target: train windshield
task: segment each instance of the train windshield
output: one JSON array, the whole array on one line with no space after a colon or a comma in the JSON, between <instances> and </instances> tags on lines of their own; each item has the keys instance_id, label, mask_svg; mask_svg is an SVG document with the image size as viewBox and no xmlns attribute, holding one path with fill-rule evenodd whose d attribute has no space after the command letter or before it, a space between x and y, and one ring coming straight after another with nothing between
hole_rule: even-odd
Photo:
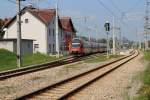
<instances>
[{"instance_id":1,"label":"train windshield","mask_svg":"<svg viewBox=\"0 0 150 100\"><path fill-rule=\"evenodd\" d=\"M72 43L80 43L80 40L78 39L74 39L73 38Z\"/></svg>"},{"instance_id":2,"label":"train windshield","mask_svg":"<svg viewBox=\"0 0 150 100\"><path fill-rule=\"evenodd\" d=\"M72 48L78 48L80 45L81 44L72 44Z\"/></svg>"}]
</instances>

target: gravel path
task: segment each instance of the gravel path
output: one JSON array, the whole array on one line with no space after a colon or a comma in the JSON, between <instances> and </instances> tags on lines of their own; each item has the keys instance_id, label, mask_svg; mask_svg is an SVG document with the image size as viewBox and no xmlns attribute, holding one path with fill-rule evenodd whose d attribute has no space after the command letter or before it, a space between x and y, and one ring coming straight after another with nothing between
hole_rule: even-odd
<instances>
[{"instance_id":1,"label":"gravel path","mask_svg":"<svg viewBox=\"0 0 150 100\"><path fill-rule=\"evenodd\" d=\"M15 98L16 97L23 95L27 93L29 93L33 91L46 86L50 84L52 84L68 77L70 77L80 73L84 71L86 71L94 68L98 66L106 63L111 61L106 61L108 62L93 63L89 63L79 62L72 64L65 65L60 67L57 67L40 71L28 74L21 76L8 79L4 80L5 81L0 81L0 100L11 100Z\"/></svg>"},{"instance_id":2,"label":"gravel path","mask_svg":"<svg viewBox=\"0 0 150 100\"><path fill-rule=\"evenodd\" d=\"M142 55L139 55L137 58L131 61L114 71L108 75L100 79L92 84L88 87L84 89L77 94L76 94L71 97L67 99L70 100L125 100L130 99L128 100L133 100L133 97L136 96L137 90L138 90L140 86L140 82L134 81L133 81L135 76L136 76L138 72L143 71L145 69L145 65L143 64Z\"/></svg>"}]
</instances>

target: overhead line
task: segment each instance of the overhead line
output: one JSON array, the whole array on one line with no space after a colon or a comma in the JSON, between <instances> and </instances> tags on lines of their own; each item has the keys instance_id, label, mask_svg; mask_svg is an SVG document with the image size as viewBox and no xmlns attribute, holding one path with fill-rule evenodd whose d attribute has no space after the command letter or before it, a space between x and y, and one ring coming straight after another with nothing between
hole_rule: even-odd
<instances>
[{"instance_id":1,"label":"overhead line","mask_svg":"<svg viewBox=\"0 0 150 100\"><path fill-rule=\"evenodd\" d=\"M108 7L104 5L104 4L101 0L97 0L100 5L101 5L109 12L114 16L116 16Z\"/></svg>"},{"instance_id":2,"label":"overhead line","mask_svg":"<svg viewBox=\"0 0 150 100\"><path fill-rule=\"evenodd\" d=\"M127 24L123 22L122 18L120 18L117 16L106 6L105 5L101 0L97 0L99 3L101 5L110 13L114 16L118 18L118 21L119 19L121 23L129 28L130 28Z\"/></svg>"},{"instance_id":3,"label":"overhead line","mask_svg":"<svg viewBox=\"0 0 150 100\"><path fill-rule=\"evenodd\" d=\"M120 22L124 24L124 23L121 18L119 18L118 15L117 17L115 13L114 13L106 6L105 5L101 0L97 0L99 3L101 5L110 13L115 17L119 19L120 21Z\"/></svg>"},{"instance_id":4,"label":"overhead line","mask_svg":"<svg viewBox=\"0 0 150 100\"><path fill-rule=\"evenodd\" d=\"M17 4L16 1L10 0L6 0L14 4ZM22 7L25 7L25 5L21 4Z\"/></svg>"},{"instance_id":5,"label":"overhead line","mask_svg":"<svg viewBox=\"0 0 150 100\"><path fill-rule=\"evenodd\" d=\"M115 4L113 0L110 0L111 3L114 7L115 8L119 11L118 12L122 13L122 12L119 7Z\"/></svg>"},{"instance_id":6,"label":"overhead line","mask_svg":"<svg viewBox=\"0 0 150 100\"><path fill-rule=\"evenodd\" d=\"M16 5L16 1L10 0L6 0L12 3L15 3Z\"/></svg>"},{"instance_id":7,"label":"overhead line","mask_svg":"<svg viewBox=\"0 0 150 100\"><path fill-rule=\"evenodd\" d=\"M115 15L116 14L112 12L101 0L97 0L100 5L101 5L110 13L115 17L119 19L121 23L125 24L121 18Z\"/></svg>"},{"instance_id":8,"label":"overhead line","mask_svg":"<svg viewBox=\"0 0 150 100\"><path fill-rule=\"evenodd\" d=\"M142 0L137 0L137 1L134 6L133 6L126 11L126 12L130 12L134 10L140 2Z\"/></svg>"}]
</instances>

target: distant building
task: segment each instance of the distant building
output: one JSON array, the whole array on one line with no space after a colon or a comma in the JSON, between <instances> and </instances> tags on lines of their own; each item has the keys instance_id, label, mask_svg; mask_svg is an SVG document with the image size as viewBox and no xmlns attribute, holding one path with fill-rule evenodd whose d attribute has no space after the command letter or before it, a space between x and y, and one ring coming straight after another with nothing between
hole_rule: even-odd
<instances>
[{"instance_id":1,"label":"distant building","mask_svg":"<svg viewBox=\"0 0 150 100\"><path fill-rule=\"evenodd\" d=\"M15 53L17 53L17 39L0 39L0 48L3 48ZM32 54L33 52L33 40L23 39L22 40L22 54Z\"/></svg>"},{"instance_id":2,"label":"distant building","mask_svg":"<svg viewBox=\"0 0 150 100\"><path fill-rule=\"evenodd\" d=\"M55 54L56 52L56 43L55 26L55 19L56 13L55 9L38 9L31 7L26 7L21 10L21 15L22 33L22 39L27 39L36 40L34 41L33 42L33 52L40 52L46 54ZM15 38L17 38L17 28L16 17L15 15L4 27L8 29L5 32L4 39ZM60 19L58 20L59 26L59 40L60 48L60 52L62 55L65 49L64 46L65 37L65 33L63 32L66 32L65 28L62 27L63 23L61 25ZM73 26L74 25L70 26L73 27Z\"/></svg>"},{"instance_id":3,"label":"distant building","mask_svg":"<svg viewBox=\"0 0 150 100\"><path fill-rule=\"evenodd\" d=\"M77 36L76 35L76 31L73 25L73 23L71 19L71 17L60 17L60 21L61 23L64 36L64 39L67 52L70 48L71 44L72 41L71 41L73 37Z\"/></svg>"}]
</instances>

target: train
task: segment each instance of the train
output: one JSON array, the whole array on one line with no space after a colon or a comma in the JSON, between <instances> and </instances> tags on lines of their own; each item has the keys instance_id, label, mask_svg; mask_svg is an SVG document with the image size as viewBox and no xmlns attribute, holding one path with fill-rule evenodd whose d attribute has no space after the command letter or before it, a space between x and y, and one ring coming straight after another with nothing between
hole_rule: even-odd
<instances>
[{"instance_id":1,"label":"train","mask_svg":"<svg viewBox=\"0 0 150 100\"><path fill-rule=\"evenodd\" d=\"M107 50L107 44L105 43L94 41L82 38L73 38L72 41L70 52L72 54L81 55L93 53L102 52L106 52Z\"/></svg>"}]
</instances>

